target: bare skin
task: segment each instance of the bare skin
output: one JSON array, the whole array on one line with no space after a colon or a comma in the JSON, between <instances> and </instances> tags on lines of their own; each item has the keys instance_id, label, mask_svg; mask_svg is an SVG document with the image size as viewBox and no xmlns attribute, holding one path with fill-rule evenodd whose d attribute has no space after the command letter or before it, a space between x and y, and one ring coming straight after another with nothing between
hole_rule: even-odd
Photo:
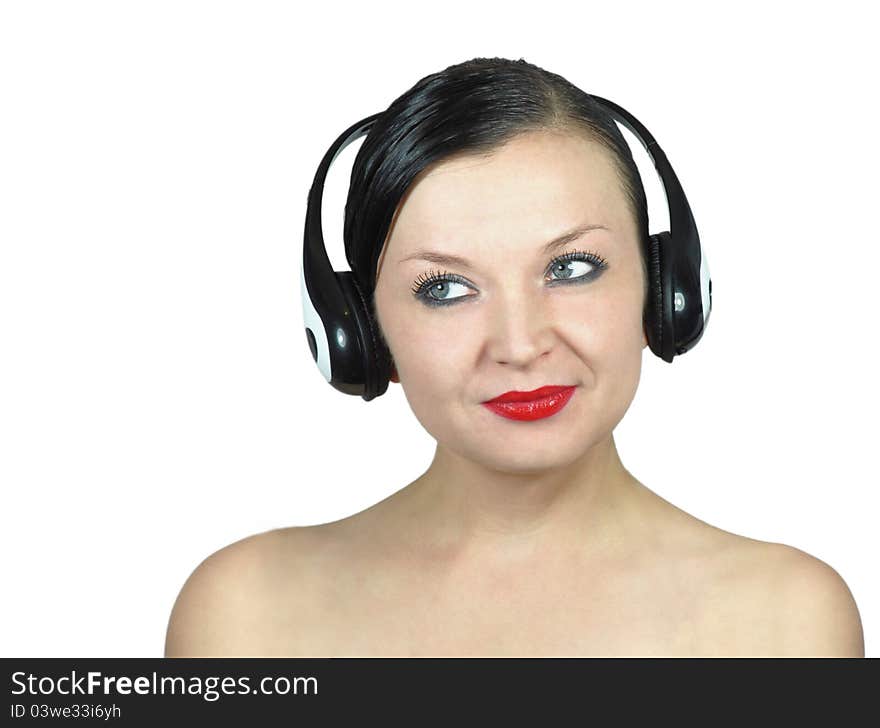
<instances>
[{"instance_id":1,"label":"bare skin","mask_svg":"<svg viewBox=\"0 0 880 728\"><path fill-rule=\"evenodd\" d=\"M529 544L516 553L500 551L477 556L445 548L426 540L413 517L416 497L405 490L354 517L308 529L290 529L274 533L295 553L321 554L308 565L310 597L296 626L288 627L289 642L277 640L284 631L268 609L264 638L257 651L267 654L443 656L618 655L701 655L774 653L773 610L769 608L772 591L767 588L768 558L780 562L787 547L756 541L717 529L684 513L630 477L619 487L630 494L618 502L618 530L601 551L587 550L577 543ZM279 578L271 602L277 606L301 603L303 584Z\"/></svg>"},{"instance_id":2,"label":"bare skin","mask_svg":"<svg viewBox=\"0 0 880 728\"><path fill-rule=\"evenodd\" d=\"M375 295L377 315L396 364L392 381L401 385L415 416L437 442L434 460L420 478L369 509L331 523L269 531L233 544L203 562L184 587L173 612L166 647L167 655L703 655L858 654L863 648L859 616L846 585L828 565L793 547L751 539L713 527L671 504L638 481L621 463L612 433L636 395L646 341L642 320L645 284L635 223L606 150L581 136L544 131L518 137L489 157L449 159L416 179L398 207L380 258ZM546 384L575 386L575 393L562 411L532 423L509 420L485 408L482 402L508 390L530 391ZM438 269L465 279L431 289L452 305L431 306L412 292ZM559 264L558 255L579 251L600 254L608 266L582 261ZM563 232L585 226L592 228L549 252L544 246ZM424 261L425 249L467 259L469 265ZM573 280L558 281L564 268Z\"/></svg>"},{"instance_id":3,"label":"bare skin","mask_svg":"<svg viewBox=\"0 0 880 728\"><path fill-rule=\"evenodd\" d=\"M664 656L864 656L864 645L858 613L845 584L828 565L791 546L754 540L712 527L680 510L631 478L627 487L634 495L620 516L621 532L629 537L610 545L601 555L584 553L569 543L569 551L531 552L512 564L503 553L477 560L429 544L412 519L416 491L406 488L359 514L327 524L273 530L244 539L213 555L197 569L178 599L169 629L166 656ZM828 609L799 621L797 615L827 601Z\"/></svg>"}]
</instances>

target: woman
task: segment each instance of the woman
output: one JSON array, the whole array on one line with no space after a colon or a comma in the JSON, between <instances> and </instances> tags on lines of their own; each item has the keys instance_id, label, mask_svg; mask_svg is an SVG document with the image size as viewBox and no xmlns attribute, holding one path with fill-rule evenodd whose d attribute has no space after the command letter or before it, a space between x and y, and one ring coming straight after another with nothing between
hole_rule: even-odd
<instances>
[{"instance_id":1,"label":"woman","mask_svg":"<svg viewBox=\"0 0 880 728\"><path fill-rule=\"evenodd\" d=\"M296 656L825 655L864 655L860 616L846 584L830 566L795 547L755 540L713 527L667 502L626 471L612 435L635 396L645 347L671 361L672 352L650 311L661 302L650 275L661 254L649 234L644 190L628 146L604 106L560 77L528 63L495 58L464 62L421 80L375 120L354 164L343 233L352 274L343 274L352 312L359 296L376 324L360 322L364 347L376 346L368 381L353 382L338 350L331 375L325 333L307 309L311 352L335 388L370 399L383 393L389 380L402 386L415 416L437 442L434 459L422 477L357 515L321 525L278 529L244 539L209 556L191 575L174 604L165 655L281 655ZM699 329L679 354L699 340Z\"/></svg>"}]
</instances>

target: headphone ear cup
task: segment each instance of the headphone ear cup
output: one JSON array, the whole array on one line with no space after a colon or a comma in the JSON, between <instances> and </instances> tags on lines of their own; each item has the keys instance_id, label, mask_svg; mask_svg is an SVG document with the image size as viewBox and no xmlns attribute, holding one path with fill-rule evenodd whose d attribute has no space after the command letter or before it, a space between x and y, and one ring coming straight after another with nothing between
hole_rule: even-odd
<instances>
[{"instance_id":1,"label":"headphone ear cup","mask_svg":"<svg viewBox=\"0 0 880 728\"><path fill-rule=\"evenodd\" d=\"M648 289L643 316L646 335L650 349L657 357L662 357L663 351L663 296L661 270L661 243L658 235L650 235L648 239L647 256Z\"/></svg>"},{"instance_id":2,"label":"headphone ear cup","mask_svg":"<svg viewBox=\"0 0 880 728\"><path fill-rule=\"evenodd\" d=\"M377 396L385 393L391 379L391 375L394 367L393 358L381 332L381 330L375 317L371 317L371 321L374 325L376 334L377 344Z\"/></svg>"},{"instance_id":3,"label":"headphone ear cup","mask_svg":"<svg viewBox=\"0 0 880 728\"><path fill-rule=\"evenodd\" d=\"M393 359L378 322L378 318L375 314L375 301L374 294L371 294L369 301L365 303L368 321L374 344L375 378L374 382L375 388L375 396L380 396L386 392L390 381L393 364Z\"/></svg>"},{"instance_id":4,"label":"headphone ear cup","mask_svg":"<svg viewBox=\"0 0 880 728\"><path fill-rule=\"evenodd\" d=\"M371 313L371 305L364 295L352 271L342 271L335 273L349 301L360 334L359 339L363 346L361 371L363 384L362 397L366 402L386 392L390 378L390 354Z\"/></svg>"}]
</instances>

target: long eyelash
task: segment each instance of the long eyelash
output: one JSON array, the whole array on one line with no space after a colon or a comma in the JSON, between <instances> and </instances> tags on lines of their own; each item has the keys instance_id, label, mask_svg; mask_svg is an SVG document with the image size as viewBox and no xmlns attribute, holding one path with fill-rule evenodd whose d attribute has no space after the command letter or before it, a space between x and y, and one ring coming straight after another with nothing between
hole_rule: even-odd
<instances>
[{"instance_id":1,"label":"long eyelash","mask_svg":"<svg viewBox=\"0 0 880 728\"><path fill-rule=\"evenodd\" d=\"M466 285L466 280L456 274L444 271L433 271L428 274L420 274L414 283L412 289L412 293L416 295L436 282L446 281L460 283Z\"/></svg>"},{"instance_id":2,"label":"long eyelash","mask_svg":"<svg viewBox=\"0 0 880 728\"><path fill-rule=\"evenodd\" d=\"M427 273L419 274L411 289L414 296L424 296L423 292L431 285L438 282L452 282L469 285L464 278L451 272L434 270ZM562 262L568 262L572 260L581 260L591 263L596 266L597 270L601 270L607 268L607 261L599 254L591 251L576 249L553 258L548 265L547 270ZM591 277L583 276L578 279ZM565 282L565 278L558 281Z\"/></svg>"},{"instance_id":3,"label":"long eyelash","mask_svg":"<svg viewBox=\"0 0 880 728\"><path fill-rule=\"evenodd\" d=\"M590 251L576 249L559 256L553 259L549 265L548 269L560 262L567 262L573 260L583 260L593 264L599 269L603 269L607 267L607 262L602 256L597 253Z\"/></svg>"}]
</instances>

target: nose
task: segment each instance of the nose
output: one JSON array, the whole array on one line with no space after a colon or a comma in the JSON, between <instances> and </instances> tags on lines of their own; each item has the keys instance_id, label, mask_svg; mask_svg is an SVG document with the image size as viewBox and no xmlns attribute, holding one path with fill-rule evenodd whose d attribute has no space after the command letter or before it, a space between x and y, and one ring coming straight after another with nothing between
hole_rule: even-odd
<instances>
[{"instance_id":1,"label":"nose","mask_svg":"<svg viewBox=\"0 0 880 728\"><path fill-rule=\"evenodd\" d=\"M552 334L549 312L539 292L512 291L508 289L500 292L490 304L490 316L488 349L493 361L520 367L525 366L550 350L552 343Z\"/></svg>"}]
</instances>

